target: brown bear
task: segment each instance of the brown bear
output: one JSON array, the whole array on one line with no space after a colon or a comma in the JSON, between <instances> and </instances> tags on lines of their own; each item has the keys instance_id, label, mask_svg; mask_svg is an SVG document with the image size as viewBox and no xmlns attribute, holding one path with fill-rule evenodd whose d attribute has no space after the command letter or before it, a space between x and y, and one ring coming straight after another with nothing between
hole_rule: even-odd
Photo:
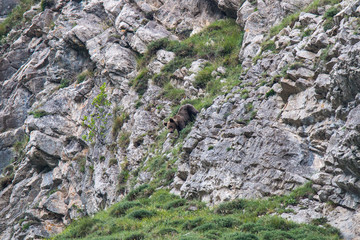
<instances>
[{"instance_id":1,"label":"brown bear","mask_svg":"<svg viewBox=\"0 0 360 240\"><path fill-rule=\"evenodd\" d=\"M174 117L170 118L168 122L164 122L164 125L167 126L168 129L170 133L172 133L176 130L178 131L178 135L182 129L185 128L186 124L190 121L194 120L196 115L199 113L195 108L195 107L190 104L186 104L186 105L181 106L178 112Z\"/></svg>"}]
</instances>

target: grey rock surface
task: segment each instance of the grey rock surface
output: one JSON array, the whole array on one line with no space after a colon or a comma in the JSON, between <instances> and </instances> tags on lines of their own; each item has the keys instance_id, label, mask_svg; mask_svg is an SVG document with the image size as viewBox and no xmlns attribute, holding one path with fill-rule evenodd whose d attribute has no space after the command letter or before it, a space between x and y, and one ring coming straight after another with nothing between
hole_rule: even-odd
<instances>
[{"instance_id":1,"label":"grey rock surface","mask_svg":"<svg viewBox=\"0 0 360 240\"><path fill-rule=\"evenodd\" d=\"M341 10L334 18L334 28L325 31L323 13L331 6L323 6L308 13L301 13L298 20L270 38L269 29L280 22L284 17L305 7L311 1L236 1L230 0L200 1L150 0L118 1L91 0L87 1L56 1L55 8L39 11L39 4L24 14L27 20L7 36L0 48L0 170L9 164L16 166L12 182L0 190L0 239L47 238L59 232L74 219L97 212L122 199L132 187L128 181L122 188L117 187L119 173L125 169L132 173L137 173L136 186L150 181L155 178L149 170L140 171L140 166L155 154L149 150L159 136L167 136L166 142L156 150L167 160L172 159L171 150L182 146L171 185L167 187L174 193L186 198L200 199L210 205L238 198L261 198L288 193L295 188L311 180L316 193L313 199L305 199L301 204L309 208L294 207L295 213L282 216L298 222L308 222L315 218L328 217L329 223L343 231L344 239L355 239L359 235L360 171L359 163L360 107L359 62L360 42L357 34L360 1L342 1ZM219 95L208 108L201 110L184 142L173 145L175 137L165 131L162 122L171 115L173 104L163 96L163 89L150 80L147 89L141 97L131 85L139 72L137 55L145 53L148 45L161 38L181 39L196 33L212 22L226 16L233 18L246 31L239 55L244 70L240 76L241 84ZM175 70L169 77L172 85L183 90L185 99L193 99L207 94L193 86L197 75L206 65L208 60L193 59L188 65ZM85 118L97 113L98 107L92 102L101 96L100 86L105 82L108 105L105 110L106 121L94 120L102 129L93 142L86 139L89 134ZM175 53L159 48L147 67L151 73L150 79L176 57ZM230 69L225 63L210 74L224 82ZM263 50L263 41L273 41L276 50ZM21 227L18 219L24 219L23 224L33 221L37 223L27 230ZM333 210L326 205L329 200L337 205Z\"/></svg>"}]
</instances>

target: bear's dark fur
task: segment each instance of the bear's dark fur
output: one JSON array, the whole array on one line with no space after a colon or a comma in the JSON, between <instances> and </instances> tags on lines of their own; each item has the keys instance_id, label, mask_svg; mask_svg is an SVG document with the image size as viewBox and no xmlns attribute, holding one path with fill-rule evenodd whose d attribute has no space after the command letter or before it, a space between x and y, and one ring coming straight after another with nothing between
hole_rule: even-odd
<instances>
[{"instance_id":1,"label":"bear's dark fur","mask_svg":"<svg viewBox=\"0 0 360 240\"><path fill-rule=\"evenodd\" d=\"M168 129L170 133L173 133L176 129L178 132L178 133L184 128L189 121L192 121L199 112L190 104L186 104L186 105L181 106L178 112L174 117L170 118L168 122L164 122L164 124Z\"/></svg>"}]
</instances>

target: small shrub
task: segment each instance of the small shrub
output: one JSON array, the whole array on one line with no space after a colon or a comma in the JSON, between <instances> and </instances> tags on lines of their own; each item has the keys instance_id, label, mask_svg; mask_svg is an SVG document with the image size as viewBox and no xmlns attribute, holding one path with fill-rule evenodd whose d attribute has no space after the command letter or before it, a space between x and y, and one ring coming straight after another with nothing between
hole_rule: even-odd
<instances>
[{"instance_id":1,"label":"small shrub","mask_svg":"<svg viewBox=\"0 0 360 240\"><path fill-rule=\"evenodd\" d=\"M208 150L210 150L214 149L214 146L210 146L209 145Z\"/></svg>"},{"instance_id":2,"label":"small shrub","mask_svg":"<svg viewBox=\"0 0 360 240\"><path fill-rule=\"evenodd\" d=\"M163 228L159 230L158 233L160 235L173 235L178 233L178 231L174 228Z\"/></svg>"},{"instance_id":3,"label":"small shrub","mask_svg":"<svg viewBox=\"0 0 360 240\"><path fill-rule=\"evenodd\" d=\"M243 223L245 224L241 225L239 229L242 231L247 232L254 234L264 231L271 230L273 230L273 228L270 228L260 224L256 223Z\"/></svg>"},{"instance_id":4,"label":"small shrub","mask_svg":"<svg viewBox=\"0 0 360 240\"><path fill-rule=\"evenodd\" d=\"M242 199L238 199L233 201L220 204L217 208L216 207L215 213L220 214L231 214L237 211L244 209L246 204L245 200Z\"/></svg>"},{"instance_id":5,"label":"small shrub","mask_svg":"<svg viewBox=\"0 0 360 240\"><path fill-rule=\"evenodd\" d=\"M271 96L276 95L276 93L274 89L270 89L265 95L266 98L269 98Z\"/></svg>"},{"instance_id":6,"label":"small shrub","mask_svg":"<svg viewBox=\"0 0 360 240\"><path fill-rule=\"evenodd\" d=\"M325 12L324 17L327 18L332 18L338 13L339 13L340 10L338 8L333 6L334 7L331 7Z\"/></svg>"},{"instance_id":7,"label":"small shrub","mask_svg":"<svg viewBox=\"0 0 360 240\"><path fill-rule=\"evenodd\" d=\"M141 206L142 205L138 202L134 201L124 201L115 205L110 212L110 216L117 217L121 217L125 215L127 210L128 210L135 207Z\"/></svg>"},{"instance_id":8,"label":"small shrub","mask_svg":"<svg viewBox=\"0 0 360 240\"><path fill-rule=\"evenodd\" d=\"M154 192L154 188L148 185L147 183L136 188L129 192L127 196L126 195L126 200L131 201L141 198L148 197Z\"/></svg>"},{"instance_id":9,"label":"small shrub","mask_svg":"<svg viewBox=\"0 0 360 240\"><path fill-rule=\"evenodd\" d=\"M226 235L224 238L221 239L225 240L259 240L259 238L252 234L245 233L239 232L235 233L234 233Z\"/></svg>"},{"instance_id":10,"label":"small shrub","mask_svg":"<svg viewBox=\"0 0 360 240\"><path fill-rule=\"evenodd\" d=\"M227 228L231 228L240 223L239 222L239 221L234 218L228 217L219 217L221 218L217 218L212 221L217 225L217 226Z\"/></svg>"},{"instance_id":11,"label":"small shrub","mask_svg":"<svg viewBox=\"0 0 360 240\"><path fill-rule=\"evenodd\" d=\"M195 228L194 231L198 231L203 232L216 229L217 227L217 225L213 223L207 223L203 224Z\"/></svg>"},{"instance_id":12,"label":"small shrub","mask_svg":"<svg viewBox=\"0 0 360 240\"><path fill-rule=\"evenodd\" d=\"M127 217L135 219L139 219L140 220L144 218L149 218L155 215L155 213L154 212L143 209L138 209L140 210L135 210L127 215Z\"/></svg>"},{"instance_id":13,"label":"small shrub","mask_svg":"<svg viewBox=\"0 0 360 240\"><path fill-rule=\"evenodd\" d=\"M132 233L124 238L124 240L140 240L145 239L145 235L146 236L144 233L140 232L135 232L137 233Z\"/></svg>"},{"instance_id":14,"label":"small shrub","mask_svg":"<svg viewBox=\"0 0 360 240\"><path fill-rule=\"evenodd\" d=\"M280 240L278 239L285 240L291 240L295 238L290 234L284 231L278 230L274 230L272 231L265 231L261 233L262 237L263 240Z\"/></svg>"},{"instance_id":15,"label":"small shrub","mask_svg":"<svg viewBox=\"0 0 360 240\"><path fill-rule=\"evenodd\" d=\"M203 218L199 217L197 218L196 218L192 220L188 220L182 225L182 229L185 230L191 230L199 226L203 223Z\"/></svg>"},{"instance_id":16,"label":"small shrub","mask_svg":"<svg viewBox=\"0 0 360 240\"><path fill-rule=\"evenodd\" d=\"M177 208L185 205L186 204L186 200L184 199L177 199L175 200L170 202L165 205L164 204L164 209L168 209L166 210Z\"/></svg>"}]
</instances>

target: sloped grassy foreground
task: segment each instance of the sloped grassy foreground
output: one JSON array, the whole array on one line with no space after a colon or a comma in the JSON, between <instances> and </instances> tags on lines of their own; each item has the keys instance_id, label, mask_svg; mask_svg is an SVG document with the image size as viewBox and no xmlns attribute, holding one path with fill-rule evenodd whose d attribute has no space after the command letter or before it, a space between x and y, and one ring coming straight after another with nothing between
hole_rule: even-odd
<instances>
[{"instance_id":1,"label":"sloped grassy foreground","mask_svg":"<svg viewBox=\"0 0 360 240\"><path fill-rule=\"evenodd\" d=\"M124 200L101 212L92 217L86 217L72 223L64 232L52 239L122 239L126 240L139 239L180 239L184 240L197 239L251 240L262 239L266 240L295 239L320 240L341 239L339 231L325 223L327 219L315 219L312 224L297 224L280 218L275 214L290 211L287 206L298 204L299 199L312 196L313 192L310 183L295 190L290 195L274 197L266 200L246 200L240 199L222 204L212 209L208 208L201 202L182 199L169 193L165 189L155 191L153 187L144 184L130 192Z\"/></svg>"}]
</instances>

